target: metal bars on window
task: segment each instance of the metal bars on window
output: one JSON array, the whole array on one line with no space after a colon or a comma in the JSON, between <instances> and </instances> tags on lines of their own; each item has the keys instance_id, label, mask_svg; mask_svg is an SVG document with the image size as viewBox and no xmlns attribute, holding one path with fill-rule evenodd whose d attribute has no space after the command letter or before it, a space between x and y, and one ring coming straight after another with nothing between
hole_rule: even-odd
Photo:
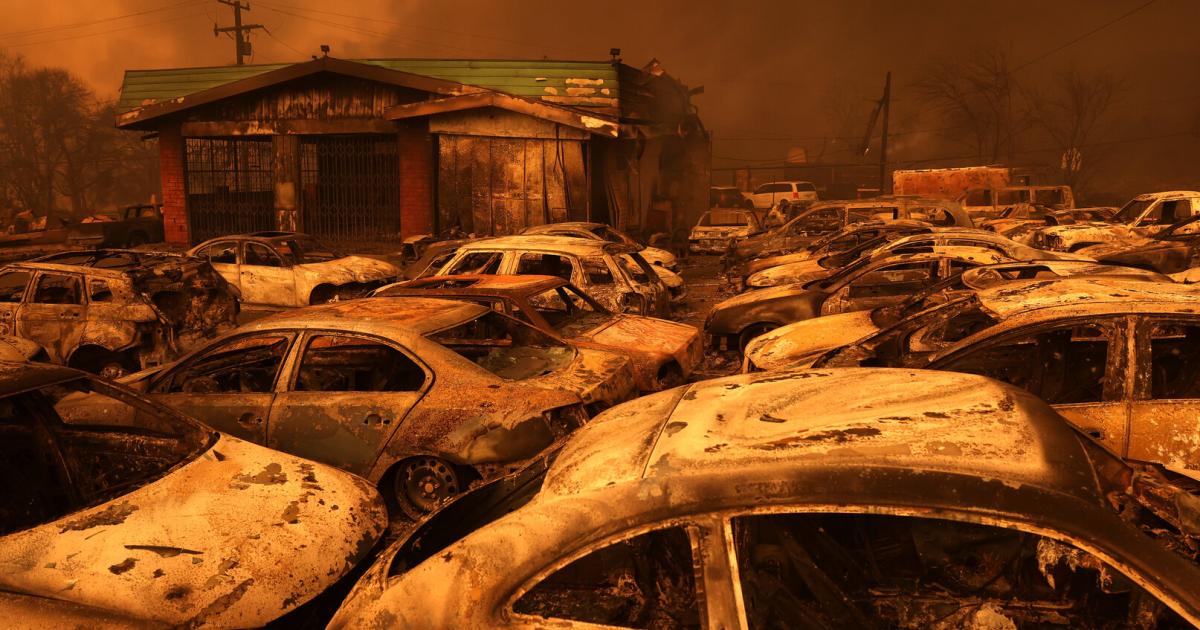
<instances>
[{"instance_id":1,"label":"metal bars on window","mask_svg":"<svg viewBox=\"0 0 1200 630\"><path fill-rule=\"evenodd\" d=\"M386 240L399 238L400 226L399 146L395 136L310 136L301 140L300 178L302 185L303 226L306 232L331 240Z\"/></svg>"},{"instance_id":2,"label":"metal bars on window","mask_svg":"<svg viewBox=\"0 0 1200 630\"><path fill-rule=\"evenodd\" d=\"M193 241L200 241L222 235L274 229L274 162L271 138L187 138L185 144L185 181L190 233Z\"/></svg>"}]
</instances>

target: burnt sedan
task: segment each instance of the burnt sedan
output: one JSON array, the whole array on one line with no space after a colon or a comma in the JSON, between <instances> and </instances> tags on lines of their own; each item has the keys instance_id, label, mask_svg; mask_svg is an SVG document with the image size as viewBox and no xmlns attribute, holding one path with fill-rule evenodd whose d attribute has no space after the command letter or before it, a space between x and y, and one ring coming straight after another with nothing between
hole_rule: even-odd
<instances>
[{"instance_id":1,"label":"burnt sedan","mask_svg":"<svg viewBox=\"0 0 1200 630\"><path fill-rule=\"evenodd\" d=\"M396 281L403 272L390 263L368 257L343 255L308 235L292 232L257 232L252 234L232 235L211 239L196 246L189 253L207 260L230 283L239 289L243 304L256 307L297 307L362 296L377 287Z\"/></svg>"},{"instance_id":2,"label":"burnt sedan","mask_svg":"<svg viewBox=\"0 0 1200 630\"><path fill-rule=\"evenodd\" d=\"M1022 387L1053 405L1060 414L1122 457L1159 463L1200 480L1200 440L1195 416L1200 409L1200 385L1195 358L1200 351L1200 292L1177 284L1134 282L1094 277L997 287L929 311L865 339L826 353L812 363L817 367L857 365L903 366L981 374Z\"/></svg>"},{"instance_id":3,"label":"burnt sedan","mask_svg":"<svg viewBox=\"0 0 1200 630\"><path fill-rule=\"evenodd\" d=\"M373 481L408 514L421 514L466 487L472 480L489 478L540 452L587 419L583 404L597 411L634 395L634 378L627 358L596 350L572 347L514 319L477 304L431 299L367 298L291 311L254 321L165 368L128 377L154 399L188 412L210 426L252 442L336 466Z\"/></svg>"},{"instance_id":4,"label":"burnt sedan","mask_svg":"<svg viewBox=\"0 0 1200 630\"><path fill-rule=\"evenodd\" d=\"M0 554L0 615L7 627L72 628L119 627L258 627L293 612L344 576L367 555L386 528L386 509L374 487L352 475L218 433L176 412L115 385L66 367L0 363Z\"/></svg>"},{"instance_id":5,"label":"burnt sedan","mask_svg":"<svg viewBox=\"0 0 1200 630\"><path fill-rule=\"evenodd\" d=\"M860 369L767 373L706 381L640 399L611 410L571 438L525 504L459 540L430 540L416 548L403 541L388 549L360 581L330 625L330 629L579 627L668 628L1032 628L1039 627L1176 629L1200 622L1200 570L1194 561L1196 507L1159 467L1127 465L1066 424L1042 402L1015 388L975 376L910 370Z\"/></svg>"},{"instance_id":6,"label":"burnt sedan","mask_svg":"<svg viewBox=\"0 0 1200 630\"><path fill-rule=\"evenodd\" d=\"M935 227L927 231L865 243L841 253L818 258L780 264L757 272L747 277L745 282L748 287L761 288L790 283L810 281L830 274L860 257L879 259L899 254L925 252L937 247L968 247L990 249L1010 259L1030 261L1041 260L1093 260L1086 256L1076 254L1047 252L1024 245L1001 235L972 228L944 228Z\"/></svg>"},{"instance_id":7,"label":"burnt sedan","mask_svg":"<svg viewBox=\"0 0 1200 630\"><path fill-rule=\"evenodd\" d=\"M934 247L932 252L899 255L879 260L861 258L828 277L801 284L792 284L750 291L733 297L714 305L706 318L705 329L711 340L710 346L743 352L753 338L781 326L823 315L873 309L882 306L900 303L911 294L968 269L983 265L1017 262L989 249L966 247Z\"/></svg>"},{"instance_id":8,"label":"burnt sedan","mask_svg":"<svg viewBox=\"0 0 1200 630\"><path fill-rule=\"evenodd\" d=\"M806 367L823 353L870 336L930 309L975 291L979 291L1007 283L1027 281L1041 281L1092 276L1152 282L1173 282L1168 276L1140 269L1080 261L1041 261L1031 262L1005 263L974 268L940 282L914 294L899 304L879 307L866 311L855 311L813 318L778 328L753 339L746 350L743 371Z\"/></svg>"},{"instance_id":9,"label":"burnt sedan","mask_svg":"<svg viewBox=\"0 0 1200 630\"><path fill-rule=\"evenodd\" d=\"M526 235L543 235L564 236L590 239L642 248L639 253L651 264L665 268L675 272L679 270L678 263L674 254L662 249L644 246L623 232L604 223L586 222L560 222L528 227L520 233Z\"/></svg>"},{"instance_id":10,"label":"burnt sedan","mask_svg":"<svg viewBox=\"0 0 1200 630\"><path fill-rule=\"evenodd\" d=\"M1200 215L1196 215L1173 225L1165 230L1140 244L1100 246L1085 249L1084 252L1104 262L1148 269L1167 274L1183 272L1200 264Z\"/></svg>"},{"instance_id":11,"label":"burnt sedan","mask_svg":"<svg viewBox=\"0 0 1200 630\"><path fill-rule=\"evenodd\" d=\"M631 359L639 391L648 392L682 384L703 359L702 335L692 326L656 318L614 313L564 279L550 276L463 275L428 278L384 287L375 291L374 296L427 297L457 299L486 304L532 325L545 333L562 338L574 345L620 353Z\"/></svg>"}]
</instances>

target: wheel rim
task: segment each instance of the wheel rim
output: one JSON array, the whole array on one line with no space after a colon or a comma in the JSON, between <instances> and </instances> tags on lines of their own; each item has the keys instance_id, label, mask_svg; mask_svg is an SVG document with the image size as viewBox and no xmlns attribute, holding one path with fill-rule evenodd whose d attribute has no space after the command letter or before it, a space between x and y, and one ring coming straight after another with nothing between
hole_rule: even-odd
<instances>
[{"instance_id":1,"label":"wheel rim","mask_svg":"<svg viewBox=\"0 0 1200 630\"><path fill-rule=\"evenodd\" d=\"M116 362L112 362L102 366L97 374L103 378L111 380L124 376L127 372L123 366Z\"/></svg>"},{"instance_id":2,"label":"wheel rim","mask_svg":"<svg viewBox=\"0 0 1200 630\"><path fill-rule=\"evenodd\" d=\"M420 458L407 462L396 477L397 499L422 512L430 512L451 496L458 494L460 490L457 475L451 466L444 461L434 458Z\"/></svg>"}]
</instances>

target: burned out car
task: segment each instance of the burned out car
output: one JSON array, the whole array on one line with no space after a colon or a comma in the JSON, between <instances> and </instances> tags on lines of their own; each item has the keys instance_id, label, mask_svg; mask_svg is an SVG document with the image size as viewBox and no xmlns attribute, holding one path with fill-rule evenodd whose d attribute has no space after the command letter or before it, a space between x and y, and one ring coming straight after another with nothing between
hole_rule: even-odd
<instances>
[{"instance_id":1,"label":"burned out car","mask_svg":"<svg viewBox=\"0 0 1200 630\"><path fill-rule=\"evenodd\" d=\"M330 623L330 629L578 627L671 628L1038 628L1043 627L1176 629L1200 622L1200 570L1194 561L1196 505L1155 466L1128 466L1065 423L1045 404L1016 388L975 376L914 370L859 369L766 373L711 380L664 392L614 408L573 436L542 478L538 490L519 494L511 512L460 539L410 546L402 539L379 557ZM467 584L472 597L458 596Z\"/></svg>"},{"instance_id":2,"label":"burned out car","mask_svg":"<svg viewBox=\"0 0 1200 630\"><path fill-rule=\"evenodd\" d=\"M931 232L933 228L931 224L919 221L904 220L890 221L871 220L851 224L839 231L825 236L792 253L753 259L747 262L743 268L743 274L747 275L776 266L794 262L798 262L840 253L860 247L869 247L868 243L881 243L912 234Z\"/></svg>"},{"instance_id":3,"label":"burned out car","mask_svg":"<svg viewBox=\"0 0 1200 630\"><path fill-rule=\"evenodd\" d=\"M386 509L374 487L352 475L218 433L174 411L100 379L60 366L0 363L0 484L0 556L5 559L0 578L0 617L8 627L258 627L289 614L337 582L366 557L386 528Z\"/></svg>"},{"instance_id":4,"label":"burned out car","mask_svg":"<svg viewBox=\"0 0 1200 630\"><path fill-rule=\"evenodd\" d=\"M252 442L329 464L369 479L408 514L420 514L465 488L473 480L486 479L536 455L587 419L587 407L596 411L634 396L634 379L628 358L588 348L576 348L485 306L449 300L410 298L367 298L285 312L252 322L166 367L130 376L127 380L158 401L183 410L212 427Z\"/></svg>"},{"instance_id":5,"label":"burned out car","mask_svg":"<svg viewBox=\"0 0 1200 630\"><path fill-rule=\"evenodd\" d=\"M560 222L528 227L520 233L526 235L547 235L594 239L612 243L618 243L643 248L638 251L647 261L654 265L678 272L679 268L676 258L672 253L662 249L644 246L623 232L604 223L584 222Z\"/></svg>"},{"instance_id":6,"label":"burned out car","mask_svg":"<svg viewBox=\"0 0 1200 630\"><path fill-rule=\"evenodd\" d=\"M1001 235L972 228L935 228L929 230L872 243L868 242L847 251L818 258L777 265L754 273L746 278L745 285L751 288L762 288L791 283L806 282L827 276L860 257L879 259L890 257L898 254L926 252L939 247L968 247L990 249L1012 260L1091 260L1083 255L1049 252L1024 245Z\"/></svg>"},{"instance_id":7,"label":"burned out car","mask_svg":"<svg viewBox=\"0 0 1200 630\"><path fill-rule=\"evenodd\" d=\"M208 240L190 250L189 254L205 259L230 283L239 289L243 305L259 307L297 307L362 296L376 288L396 281L402 273L397 267L381 260L359 256L346 256L324 245L310 236L292 232L259 232L250 234L225 236Z\"/></svg>"},{"instance_id":8,"label":"burned out car","mask_svg":"<svg viewBox=\"0 0 1200 630\"><path fill-rule=\"evenodd\" d=\"M1163 230L1168 226L1200 212L1200 192L1188 191L1171 191L1139 195L1133 198L1114 215L1110 222L1087 221L1073 224L1039 228L1031 232L1027 241L1032 246L1052 251L1074 252L1089 247L1102 244L1136 243Z\"/></svg>"},{"instance_id":9,"label":"burned out car","mask_svg":"<svg viewBox=\"0 0 1200 630\"><path fill-rule=\"evenodd\" d=\"M714 305L705 319L705 331L711 338L710 347L744 351L751 339L783 325L828 314L871 309L881 306L899 303L911 294L973 267L1015 261L993 250L968 247L935 247L932 252L899 255L879 260L861 258L828 277L801 284L792 284L748 291Z\"/></svg>"},{"instance_id":10,"label":"burned out car","mask_svg":"<svg viewBox=\"0 0 1200 630\"><path fill-rule=\"evenodd\" d=\"M1163 464L1176 471L1200 480L1200 449L1195 418L1200 406L1200 382L1195 373L1200 327L1200 291L1178 284L1127 281L1094 277L998 287L929 311L910 321L826 354L812 364L817 367L864 365L903 366L981 374L1022 387L1054 406L1062 416L1122 457Z\"/></svg>"},{"instance_id":11,"label":"burned out car","mask_svg":"<svg viewBox=\"0 0 1200 630\"><path fill-rule=\"evenodd\" d=\"M1172 274L1184 271L1200 264L1200 214L1179 222L1140 244L1129 244L1124 247L1114 246L1103 252L1095 248L1088 248L1082 251L1096 255L1098 261L1153 270L1166 274Z\"/></svg>"},{"instance_id":12,"label":"burned out car","mask_svg":"<svg viewBox=\"0 0 1200 630\"><path fill-rule=\"evenodd\" d=\"M878 307L867 311L856 311L828 315L798 322L774 329L752 340L746 350L743 371L807 368L824 353L869 337L908 320L921 318L923 312L974 291L980 291L1008 283L1099 276L1124 280L1171 283L1171 278L1163 274L1134 268L1083 261L1040 261L1032 262L1005 263L972 268L911 295L899 304Z\"/></svg>"},{"instance_id":13,"label":"burned out car","mask_svg":"<svg viewBox=\"0 0 1200 630\"><path fill-rule=\"evenodd\" d=\"M616 352L630 358L639 390L644 392L655 391L683 383L704 358L701 333L692 326L662 319L614 313L564 279L550 276L513 276L463 275L428 278L384 287L375 291L373 296L390 297L428 297L464 300L488 305L534 326L544 332L564 339L571 344Z\"/></svg>"},{"instance_id":14,"label":"burned out car","mask_svg":"<svg viewBox=\"0 0 1200 630\"><path fill-rule=\"evenodd\" d=\"M595 240L558 236L510 236L485 239L461 246L453 257L438 271L437 276L470 274L547 275L563 278L585 291L612 311L664 316L670 314L672 293L654 266L641 256L638 247Z\"/></svg>"},{"instance_id":15,"label":"burned out car","mask_svg":"<svg viewBox=\"0 0 1200 630\"><path fill-rule=\"evenodd\" d=\"M739 242L731 254L735 260L748 260L754 258L795 252L827 236L838 232L851 224L869 221L915 221L937 226L973 227L972 220L956 202L939 199L903 196L893 196L853 201L832 201L815 204L779 227Z\"/></svg>"},{"instance_id":16,"label":"burned out car","mask_svg":"<svg viewBox=\"0 0 1200 630\"><path fill-rule=\"evenodd\" d=\"M36 342L41 351L30 357L67 365L112 377L167 362L195 344L234 326L239 307L237 293L206 261L181 255L117 250L92 250L54 254L29 262L13 263L0 267L0 334Z\"/></svg>"},{"instance_id":17,"label":"burned out car","mask_svg":"<svg viewBox=\"0 0 1200 630\"><path fill-rule=\"evenodd\" d=\"M690 232L688 248L690 252L702 254L722 254L738 242L762 232L764 228L760 219L753 211L723 208L715 208L705 212Z\"/></svg>"}]
</instances>

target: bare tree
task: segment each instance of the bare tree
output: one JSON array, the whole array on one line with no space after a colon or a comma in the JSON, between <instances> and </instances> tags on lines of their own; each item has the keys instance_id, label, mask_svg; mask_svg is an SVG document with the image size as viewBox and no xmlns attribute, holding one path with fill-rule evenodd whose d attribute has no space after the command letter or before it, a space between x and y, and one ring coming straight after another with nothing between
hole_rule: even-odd
<instances>
[{"instance_id":1,"label":"bare tree","mask_svg":"<svg viewBox=\"0 0 1200 630\"><path fill-rule=\"evenodd\" d=\"M30 211L39 216L69 214L78 217L94 213L100 205L116 201L145 200L157 187L157 164L149 148L114 127L114 104L99 101L82 81L65 70L54 68L30 68L21 57L6 56L0 53L0 206L8 207L9 220L13 210Z\"/></svg>"},{"instance_id":2,"label":"bare tree","mask_svg":"<svg viewBox=\"0 0 1200 630\"><path fill-rule=\"evenodd\" d=\"M980 160L999 162L1004 155L1010 158L1015 150L1015 135L1020 121L1014 117L1012 103L1014 84L1011 75L1009 56L998 48L979 48L961 59L940 63L930 68L914 85L927 104L946 118L947 130L943 135L966 144Z\"/></svg>"},{"instance_id":3,"label":"bare tree","mask_svg":"<svg viewBox=\"0 0 1200 630\"><path fill-rule=\"evenodd\" d=\"M1058 155L1062 182L1076 188L1085 186L1088 178L1107 155L1102 147L1095 145L1105 129L1106 116L1121 90L1121 81L1115 76L1106 72L1084 73L1074 67L1058 74L1048 90L1026 90L1026 97L1030 115L1038 127L1049 136Z\"/></svg>"}]
</instances>

